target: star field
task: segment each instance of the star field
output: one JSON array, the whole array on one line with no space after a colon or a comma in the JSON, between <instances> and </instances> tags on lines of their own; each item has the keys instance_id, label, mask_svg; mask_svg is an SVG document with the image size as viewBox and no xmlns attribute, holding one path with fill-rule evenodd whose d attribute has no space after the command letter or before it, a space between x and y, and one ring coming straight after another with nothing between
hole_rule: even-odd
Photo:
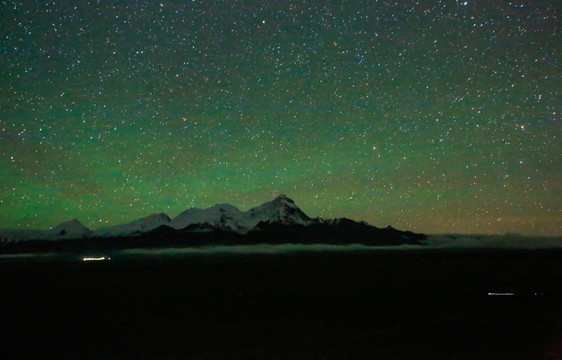
<instances>
[{"instance_id":1,"label":"star field","mask_svg":"<svg viewBox=\"0 0 562 360\"><path fill-rule=\"evenodd\" d=\"M280 1L60 1L40 2L25 0L0 3L0 222L3 228L46 228L75 217L91 228L119 224L161 211L173 216L190 207L205 207L225 201L245 210L285 192L309 215L329 218L345 216L379 225L424 232L562 234L562 95L562 4L558 1Z\"/></svg>"}]
</instances>

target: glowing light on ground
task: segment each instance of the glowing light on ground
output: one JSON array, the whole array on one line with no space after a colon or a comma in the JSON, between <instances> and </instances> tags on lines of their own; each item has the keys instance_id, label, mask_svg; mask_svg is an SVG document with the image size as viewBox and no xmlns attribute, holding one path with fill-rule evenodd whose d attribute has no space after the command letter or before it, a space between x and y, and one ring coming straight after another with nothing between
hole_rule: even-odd
<instances>
[{"instance_id":1,"label":"glowing light on ground","mask_svg":"<svg viewBox=\"0 0 562 360\"><path fill-rule=\"evenodd\" d=\"M488 296L513 296L516 294L512 293L500 293L492 292L488 292Z\"/></svg>"},{"instance_id":2,"label":"glowing light on ground","mask_svg":"<svg viewBox=\"0 0 562 360\"><path fill-rule=\"evenodd\" d=\"M109 257L85 257L81 260L86 261L108 261L112 259Z\"/></svg>"}]
</instances>

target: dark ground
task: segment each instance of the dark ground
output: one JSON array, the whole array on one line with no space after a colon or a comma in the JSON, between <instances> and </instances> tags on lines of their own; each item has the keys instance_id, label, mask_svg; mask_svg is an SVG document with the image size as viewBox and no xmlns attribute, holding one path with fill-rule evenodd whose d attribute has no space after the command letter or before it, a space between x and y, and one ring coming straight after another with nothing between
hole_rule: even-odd
<instances>
[{"instance_id":1,"label":"dark ground","mask_svg":"<svg viewBox=\"0 0 562 360\"><path fill-rule=\"evenodd\" d=\"M0 358L101 359L406 359L562 359L562 251L465 251L436 252L427 250L360 253L307 253L288 255L191 256L180 259L115 259L109 262L86 263L45 260L0 261L1 302L0 307ZM519 296L487 296L491 292L514 292Z\"/></svg>"}]
</instances>

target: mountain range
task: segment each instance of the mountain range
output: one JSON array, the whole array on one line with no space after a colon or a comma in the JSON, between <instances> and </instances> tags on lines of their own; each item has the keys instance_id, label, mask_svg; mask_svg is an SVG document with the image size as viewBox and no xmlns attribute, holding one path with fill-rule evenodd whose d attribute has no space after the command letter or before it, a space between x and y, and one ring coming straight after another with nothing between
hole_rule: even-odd
<instances>
[{"instance_id":1,"label":"mountain range","mask_svg":"<svg viewBox=\"0 0 562 360\"><path fill-rule=\"evenodd\" d=\"M10 252L11 248L57 247L64 246L72 248L95 247L116 247L193 246L218 244L295 243L334 243L338 244L359 243L374 245L391 245L419 243L426 236L406 231L400 231L388 226L382 229L370 225L365 222L357 222L345 218L328 220L308 217L287 195L279 195L273 200L252 208L247 211L242 211L230 204L217 204L206 209L191 208L181 213L173 219L163 213L156 213L129 223L96 230L91 230L75 219L60 224L49 230L24 233L7 233L0 235L1 243L0 252Z\"/></svg>"}]
</instances>

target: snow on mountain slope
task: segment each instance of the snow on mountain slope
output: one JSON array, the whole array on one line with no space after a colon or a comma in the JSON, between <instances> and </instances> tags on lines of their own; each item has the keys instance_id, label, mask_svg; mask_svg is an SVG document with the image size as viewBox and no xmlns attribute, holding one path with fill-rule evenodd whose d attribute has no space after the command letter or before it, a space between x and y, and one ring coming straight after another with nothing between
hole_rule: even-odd
<instances>
[{"instance_id":1,"label":"snow on mountain slope","mask_svg":"<svg viewBox=\"0 0 562 360\"><path fill-rule=\"evenodd\" d=\"M283 194L274 199L274 200L253 208L246 212L246 226L249 231L260 222L276 222L286 224L307 224L312 220L294 203L294 201Z\"/></svg>"},{"instance_id":2,"label":"snow on mountain slope","mask_svg":"<svg viewBox=\"0 0 562 360\"><path fill-rule=\"evenodd\" d=\"M49 231L49 236L57 238L78 238L83 237L89 234L90 230L86 227L77 219L73 219L62 223L56 226Z\"/></svg>"},{"instance_id":3,"label":"snow on mountain slope","mask_svg":"<svg viewBox=\"0 0 562 360\"><path fill-rule=\"evenodd\" d=\"M92 236L97 237L124 236L136 235L150 231L162 225L168 225L171 219L164 213L156 213L135 221L125 224L97 230L92 233Z\"/></svg>"},{"instance_id":4,"label":"snow on mountain slope","mask_svg":"<svg viewBox=\"0 0 562 360\"><path fill-rule=\"evenodd\" d=\"M254 228L259 222L274 222L286 224L307 224L312 221L291 199L284 195L280 195L273 200L262 204L247 211L241 211L231 204L217 204L206 209L191 208L181 213L172 220L165 213L157 213L126 224L91 231L76 219L62 223L47 231L5 232L0 233L0 241L5 243L13 241L42 238L51 239L69 239L87 237L112 237L136 235L148 232L164 225L180 230L192 225L200 225L199 231L213 228L245 234Z\"/></svg>"},{"instance_id":5,"label":"snow on mountain slope","mask_svg":"<svg viewBox=\"0 0 562 360\"><path fill-rule=\"evenodd\" d=\"M268 202L244 212L231 205L225 204L218 204L206 209L189 209L183 212L171 221L169 226L178 229L182 229L193 224L202 224L206 223L221 229L242 233L247 233L260 222L278 222L286 224L306 224L311 220L307 215L303 213L293 200L284 195L280 195L272 201Z\"/></svg>"},{"instance_id":6,"label":"snow on mountain slope","mask_svg":"<svg viewBox=\"0 0 562 360\"><path fill-rule=\"evenodd\" d=\"M191 208L181 213L170 222L169 226L170 226L176 229L182 229L193 224L204 224L206 223L225 230L236 231L240 228L240 221L243 219L244 213L234 206L227 204L217 204L206 209Z\"/></svg>"}]
</instances>

